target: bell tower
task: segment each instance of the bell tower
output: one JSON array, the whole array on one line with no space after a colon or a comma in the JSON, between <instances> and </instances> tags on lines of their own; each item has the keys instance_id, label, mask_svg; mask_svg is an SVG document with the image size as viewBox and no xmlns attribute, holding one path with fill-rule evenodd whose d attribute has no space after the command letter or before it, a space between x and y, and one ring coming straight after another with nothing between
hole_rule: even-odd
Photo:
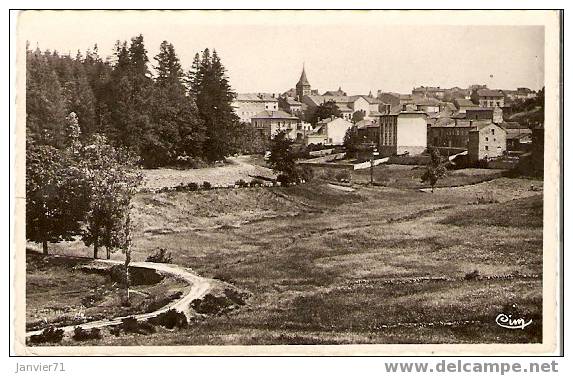
<instances>
[{"instance_id":1,"label":"bell tower","mask_svg":"<svg viewBox=\"0 0 573 376\"><path fill-rule=\"evenodd\" d=\"M310 95L311 91L311 86L306 76L304 64L303 63L303 68L302 73L298 82L296 85L296 89L297 99L298 101L302 101L303 96L308 95Z\"/></svg>"}]
</instances>

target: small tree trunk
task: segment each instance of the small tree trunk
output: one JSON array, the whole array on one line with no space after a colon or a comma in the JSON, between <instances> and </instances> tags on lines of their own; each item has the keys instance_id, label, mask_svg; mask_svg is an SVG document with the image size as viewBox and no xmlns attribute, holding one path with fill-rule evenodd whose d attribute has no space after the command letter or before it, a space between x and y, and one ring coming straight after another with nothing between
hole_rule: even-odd
<instances>
[{"instance_id":1,"label":"small tree trunk","mask_svg":"<svg viewBox=\"0 0 573 376\"><path fill-rule=\"evenodd\" d=\"M110 252L111 254L109 247L106 246L106 257L109 261L110 257Z\"/></svg>"},{"instance_id":2,"label":"small tree trunk","mask_svg":"<svg viewBox=\"0 0 573 376\"><path fill-rule=\"evenodd\" d=\"M47 240L44 240L42 243L42 247L43 253L44 255L48 255L48 244Z\"/></svg>"},{"instance_id":3,"label":"small tree trunk","mask_svg":"<svg viewBox=\"0 0 573 376\"><path fill-rule=\"evenodd\" d=\"M94 259L97 259L98 257L98 251L99 247L98 240L96 237L96 240L94 242L93 255Z\"/></svg>"}]
</instances>

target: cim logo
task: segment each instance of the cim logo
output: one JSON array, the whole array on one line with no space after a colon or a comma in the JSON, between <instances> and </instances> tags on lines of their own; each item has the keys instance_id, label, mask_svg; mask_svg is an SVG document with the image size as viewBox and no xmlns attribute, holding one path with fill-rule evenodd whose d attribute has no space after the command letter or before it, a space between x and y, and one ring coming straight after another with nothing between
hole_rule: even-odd
<instances>
[{"instance_id":1,"label":"cim logo","mask_svg":"<svg viewBox=\"0 0 573 376\"><path fill-rule=\"evenodd\" d=\"M495 320L497 324L501 327L508 329L524 329L532 323L532 318L528 322L523 318L513 318L511 314L507 315L503 313L497 315Z\"/></svg>"}]
</instances>

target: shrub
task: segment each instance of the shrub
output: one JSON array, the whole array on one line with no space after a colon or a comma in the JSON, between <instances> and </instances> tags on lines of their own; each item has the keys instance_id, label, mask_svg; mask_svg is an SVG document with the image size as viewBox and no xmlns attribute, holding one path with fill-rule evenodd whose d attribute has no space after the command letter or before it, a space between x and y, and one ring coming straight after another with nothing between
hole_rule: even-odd
<instances>
[{"instance_id":1,"label":"shrub","mask_svg":"<svg viewBox=\"0 0 573 376\"><path fill-rule=\"evenodd\" d=\"M190 191L197 191L199 188L198 184L194 182L191 182L187 184L187 189Z\"/></svg>"},{"instance_id":2,"label":"shrub","mask_svg":"<svg viewBox=\"0 0 573 376\"><path fill-rule=\"evenodd\" d=\"M250 186L253 187L257 187L262 186L264 185L264 181L260 179L256 178L255 178L250 182Z\"/></svg>"},{"instance_id":3,"label":"shrub","mask_svg":"<svg viewBox=\"0 0 573 376\"><path fill-rule=\"evenodd\" d=\"M247 187L250 185L245 181L242 179L235 181L235 185L242 188Z\"/></svg>"},{"instance_id":4,"label":"shrub","mask_svg":"<svg viewBox=\"0 0 573 376\"><path fill-rule=\"evenodd\" d=\"M187 328L188 324L188 320L184 313L171 309L162 313L155 317L151 318L147 320L150 324L155 325L159 325L165 327L169 329L178 328Z\"/></svg>"},{"instance_id":5,"label":"shrub","mask_svg":"<svg viewBox=\"0 0 573 376\"><path fill-rule=\"evenodd\" d=\"M299 174L299 179L304 181L306 182L310 182L314 177L314 172L312 168L308 166L302 166L299 171L298 176Z\"/></svg>"},{"instance_id":6,"label":"shrub","mask_svg":"<svg viewBox=\"0 0 573 376\"><path fill-rule=\"evenodd\" d=\"M90 330L86 330L79 326L74 329L74 333L72 337L73 339L77 341L81 341L95 339L101 339L101 330L98 328L93 328Z\"/></svg>"},{"instance_id":7,"label":"shrub","mask_svg":"<svg viewBox=\"0 0 573 376\"><path fill-rule=\"evenodd\" d=\"M277 177L277 182L279 182L281 186L288 186L294 182L292 178L289 176L285 174L279 174Z\"/></svg>"},{"instance_id":8,"label":"shrub","mask_svg":"<svg viewBox=\"0 0 573 376\"><path fill-rule=\"evenodd\" d=\"M150 323L146 321L140 323L136 318L132 317L127 317L123 319L122 318L121 329L124 333L128 333L147 334L155 333L155 327Z\"/></svg>"},{"instance_id":9,"label":"shrub","mask_svg":"<svg viewBox=\"0 0 573 376\"><path fill-rule=\"evenodd\" d=\"M346 170L341 170L335 174L335 179L340 182L345 181L349 181L350 179L350 172Z\"/></svg>"},{"instance_id":10,"label":"shrub","mask_svg":"<svg viewBox=\"0 0 573 376\"><path fill-rule=\"evenodd\" d=\"M228 312L245 304L248 294L235 291L231 289L225 289L223 296L216 296L212 294L207 294L201 299L195 299L190 303L190 307L201 314L219 315Z\"/></svg>"},{"instance_id":11,"label":"shrub","mask_svg":"<svg viewBox=\"0 0 573 376\"><path fill-rule=\"evenodd\" d=\"M44 343L59 343L63 339L64 333L63 329L57 329L51 326L45 329L39 334L30 336L30 342L35 344Z\"/></svg>"},{"instance_id":12,"label":"shrub","mask_svg":"<svg viewBox=\"0 0 573 376\"><path fill-rule=\"evenodd\" d=\"M480 274L478 270L477 269L473 271L466 274L464 278L466 280L477 280L480 276Z\"/></svg>"},{"instance_id":13,"label":"shrub","mask_svg":"<svg viewBox=\"0 0 573 376\"><path fill-rule=\"evenodd\" d=\"M149 255L146 259L147 262L160 263L165 263L169 264L173 262L173 260L171 252L168 253L166 249L162 248L157 248L153 254Z\"/></svg>"},{"instance_id":14,"label":"shrub","mask_svg":"<svg viewBox=\"0 0 573 376\"><path fill-rule=\"evenodd\" d=\"M206 181L205 180L202 184L202 189L207 190L213 189L212 188L212 184L210 182Z\"/></svg>"},{"instance_id":15,"label":"shrub","mask_svg":"<svg viewBox=\"0 0 573 376\"><path fill-rule=\"evenodd\" d=\"M111 334L117 337L121 334L121 325L114 325L109 328L110 334Z\"/></svg>"}]
</instances>

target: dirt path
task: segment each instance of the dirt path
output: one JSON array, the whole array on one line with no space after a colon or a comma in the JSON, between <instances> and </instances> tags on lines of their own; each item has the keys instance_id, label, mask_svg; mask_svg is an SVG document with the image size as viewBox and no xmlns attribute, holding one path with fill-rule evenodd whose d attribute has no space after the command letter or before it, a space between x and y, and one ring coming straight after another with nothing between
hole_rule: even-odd
<instances>
[{"instance_id":1,"label":"dirt path","mask_svg":"<svg viewBox=\"0 0 573 376\"><path fill-rule=\"evenodd\" d=\"M192 300L203 297L213 286L213 280L202 277L182 267L176 265L146 262L134 262L129 265L135 267L152 269L162 273L166 273L181 279L190 284L191 288L188 293L180 298L153 312L136 315L129 315L139 320L145 320L156 316L171 309L184 313L189 319L189 305ZM110 319L94 321L85 323L60 327L57 329L63 329L65 333L73 332L76 326L80 326L84 329L99 328L121 324L121 320L129 316ZM98 262L113 264L122 264L122 261L112 260L95 260ZM26 337L30 337L31 335L40 334L42 330L32 331L26 333Z\"/></svg>"}]
</instances>

